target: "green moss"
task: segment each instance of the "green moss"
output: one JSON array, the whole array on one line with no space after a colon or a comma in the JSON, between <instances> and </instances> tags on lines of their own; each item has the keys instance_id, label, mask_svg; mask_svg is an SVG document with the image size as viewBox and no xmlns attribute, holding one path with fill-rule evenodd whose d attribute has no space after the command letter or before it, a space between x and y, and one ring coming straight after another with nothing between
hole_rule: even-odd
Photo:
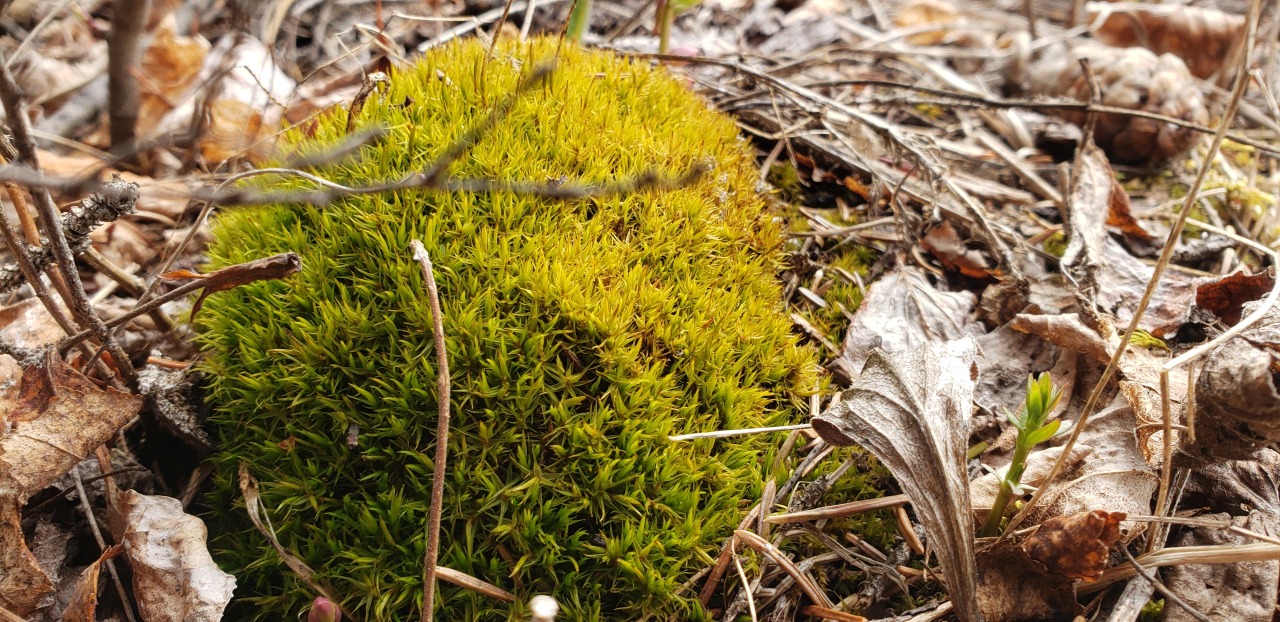
<instances>
[{"instance_id":1,"label":"green moss","mask_svg":"<svg viewBox=\"0 0 1280 622\"><path fill-rule=\"evenodd\" d=\"M509 115L451 170L455 176L516 181L590 183L630 178L653 168L673 177L695 162L714 162L715 169L691 187L564 203L502 193L478 195L417 191L349 198L331 206L283 205L232 211L218 219L210 255L215 267L289 250L303 255L303 272L289 280L254 283L209 299L199 323L221 451L216 456L210 522L215 558L238 576L238 602L229 619L292 620L314 595L291 574L246 519L236 485L236 467L243 461L261 482L262 500L284 545L316 569L347 610L364 621L417 619L437 408L430 312L408 241L422 238L437 267L453 384L453 416L440 563L515 592L522 602L536 592L556 595L568 620L700 619L707 616L681 585L706 565L759 492L773 451L768 439L755 437L670 444L668 434L792 423L817 383L815 353L794 340L774 276L782 261L782 235L756 194L756 172L732 122L715 113L662 72L603 53L585 53L565 44L559 69L546 84L522 96ZM390 127L388 139L320 172L337 183L359 185L423 169L556 47L546 42L502 45L482 72L483 48L470 42L437 50L367 103L361 119ZM521 619L522 609L441 583L437 618L457 621ZM314 151L343 137L347 114L339 113L287 138L296 151ZM280 191L303 185L289 178L269 186ZM359 427L358 447L347 446L348 427Z\"/></svg>"}]
</instances>

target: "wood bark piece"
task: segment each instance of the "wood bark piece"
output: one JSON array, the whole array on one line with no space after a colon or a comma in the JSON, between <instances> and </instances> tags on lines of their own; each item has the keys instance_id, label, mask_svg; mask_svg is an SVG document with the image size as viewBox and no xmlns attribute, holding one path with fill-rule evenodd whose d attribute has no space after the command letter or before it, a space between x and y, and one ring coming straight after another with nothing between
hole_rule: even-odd
<instances>
[{"instance_id":1,"label":"wood bark piece","mask_svg":"<svg viewBox=\"0 0 1280 622\"><path fill-rule=\"evenodd\" d=\"M902 487L923 524L932 549L940 560L957 616L962 622L981 621L976 594L976 569L974 559L974 529L964 462L973 394L977 378L976 345L971 337L942 343L927 343L907 351L890 354L873 349L860 375L827 412L813 419L814 430L826 441L835 445L860 445L884 463Z\"/></svg>"}]
</instances>

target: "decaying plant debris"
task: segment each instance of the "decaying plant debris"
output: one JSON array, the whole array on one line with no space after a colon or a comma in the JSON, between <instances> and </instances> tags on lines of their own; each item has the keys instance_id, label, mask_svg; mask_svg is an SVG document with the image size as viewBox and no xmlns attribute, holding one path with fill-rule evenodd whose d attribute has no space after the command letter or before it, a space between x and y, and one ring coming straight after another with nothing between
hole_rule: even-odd
<instances>
[{"instance_id":1,"label":"decaying plant debris","mask_svg":"<svg viewBox=\"0 0 1280 622\"><path fill-rule=\"evenodd\" d=\"M587 43L664 64L713 106L734 116L760 154L760 173L790 234L790 258L779 274L794 332L825 358L829 382L811 401L812 418L772 432L776 480L748 485L763 492L724 521L739 527L681 590L714 620L957 620L1139 619L1142 611L1168 619L1271 620L1278 601L1280 487L1275 381L1280 120L1280 12L1246 0L1176 3L937 0L705 0L676 18L662 57L651 2L595 0ZM576 201L601 193L669 191L709 172L692 161L684 179L642 175L595 188L542 179L503 181L451 177L448 169L502 116L503 98L488 100L491 119L419 175L343 187L315 173L386 137L377 127L275 174L253 168L270 158L279 126L307 127L314 115L381 88L377 74L455 38L560 34L572 3L524 1L223 3L155 1L147 17L115 25L109 4L91 0L65 11L60 3L0 2L0 95L13 144L0 149L4 193L0 328L0 618L35 620L219 616L230 580L210 565L191 515L206 512L200 458L209 440L189 422L203 410L187 320L204 298L259 278L288 278L297 265L284 255L201 274L209 211L284 199L323 205L343 196L409 188L449 191L511 190ZM979 538L1017 436L1002 412L1021 403L1027 375L1048 372L1064 394L1054 413L1064 433L1032 452L999 538ZM443 567L435 575L520 612L510 590ZM268 174L296 175L305 187L291 196L266 195L240 182ZM133 106L107 111L108 91L136 77ZM273 509L254 502L263 548L271 547ZM110 50L138 65L108 71ZM201 584L174 582L170 561ZM137 113L132 135L119 126ZM281 546L282 565L298 561Z\"/></svg>"}]
</instances>

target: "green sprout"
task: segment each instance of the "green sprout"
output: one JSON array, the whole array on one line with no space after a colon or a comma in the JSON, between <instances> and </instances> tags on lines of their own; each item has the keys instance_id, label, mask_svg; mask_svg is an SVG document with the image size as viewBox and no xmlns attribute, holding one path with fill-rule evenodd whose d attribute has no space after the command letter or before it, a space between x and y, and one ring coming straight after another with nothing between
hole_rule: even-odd
<instances>
[{"instance_id":1,"label":"green sprout","mask_svg":"<svg viewBox=\"0 0 1280 622\"><path fill-rule=\"evenodd\" d=\"M589 25L592 0L575 0L572 6L566 29L566 36L570 41L581 42L587 31Z\"/></svg>"},{"instance_id":2,"label":"green sprout","mask_svg":"<svg viewBox=\"0 0 1280 622\"><path fill-rule=\"evenodd\" d=\"M1050 374L1045 371L1036 378L1028 377L1026 399L1017 417L1005 410L1005 415L1018 432L1013 457L987 521L979 535L984 538L998 535L1005 511L1015 492L1021 493L1020 480L1026 468L1026 461L1031 449L1057 435L1061 420L1045 421L1057 405L1061 396L1061 391L1053 386Z\"/></svg>"},{"instance_id":3,"label":"green sprout","mask_svg":"<svg viewBox=\"0 0 1280 622\"><path fill-rule=\"evenodd\" d=\"M1144 330L1139 329L1134 331L1130 343L1135 346L1150 349L1157 349L1169 351L1170 349L1166 342Z\"/></svg>"},{"instance_id":4,"label":"green sprout","mask_svg":"<svg viewBox=\"0 0 1280 622\"><path fill-rule=\"evenodd\" d=\"M665 54L669 51L670 34L673 23L676 16L692 8L698 4L700 0L658 0L657 9L657 18L659 37L659 54Z\"/></svg>"}]
</instances>

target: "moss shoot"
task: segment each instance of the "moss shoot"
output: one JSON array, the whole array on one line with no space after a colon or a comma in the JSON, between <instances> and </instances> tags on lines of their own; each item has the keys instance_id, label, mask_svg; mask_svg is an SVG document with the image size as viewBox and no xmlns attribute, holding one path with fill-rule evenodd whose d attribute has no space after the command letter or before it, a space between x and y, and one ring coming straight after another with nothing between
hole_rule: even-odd
<instances>
[{"instance_id":1,"label":"moss shoot","mask_svg":"<svg viewBox=\"0 0 1280 622\"><path fill-rule=\"evenodd\" d=\"M538 592L555 595L567 620L703 619L706 615L683 584L709 564L761 487L772 459L769 439L757 437L670 443L669 434L792 423L816 382L815 354L793 338L774 278L782 259L782 234L756 194L757 174L731 120L714 112L658 68L565 45L550 81L521 96L509 115L451 170L452 176L514 182L591 184L628 179L652 170L674 178L696 163L713 163L714 169L691 186L564 203L511 193L474 194L419 191L346 198L331 206L281 205L230 211L217 220L211 254L213 268L288 250L302 254L305 268L291 280L254 283L209 299L198 321L219 440L210 522L216 558L239 578L235 619L292 620L315 595L291 574L246 518L236 483L237 464L247 463L282 544L316 569L347 611L364 621L417 619L437 409L431 316L409 241L423 239L437 269L453 383L453 419L439 563L513 591L522 602ZM369 99L358 121L389 127L389 137L319 172L338 184L364 185L422 170L509 94L521 76L556 53L555 41L500 45L488 62L479 43L460 43L435 51ZM438 620L520 620L523 608L440 583ZM294 153L315 153L345 137L347 114L341 111L287 136ZM281 178L270 190L301 188L304 182Z\"/></svg>"}]
</instances>

